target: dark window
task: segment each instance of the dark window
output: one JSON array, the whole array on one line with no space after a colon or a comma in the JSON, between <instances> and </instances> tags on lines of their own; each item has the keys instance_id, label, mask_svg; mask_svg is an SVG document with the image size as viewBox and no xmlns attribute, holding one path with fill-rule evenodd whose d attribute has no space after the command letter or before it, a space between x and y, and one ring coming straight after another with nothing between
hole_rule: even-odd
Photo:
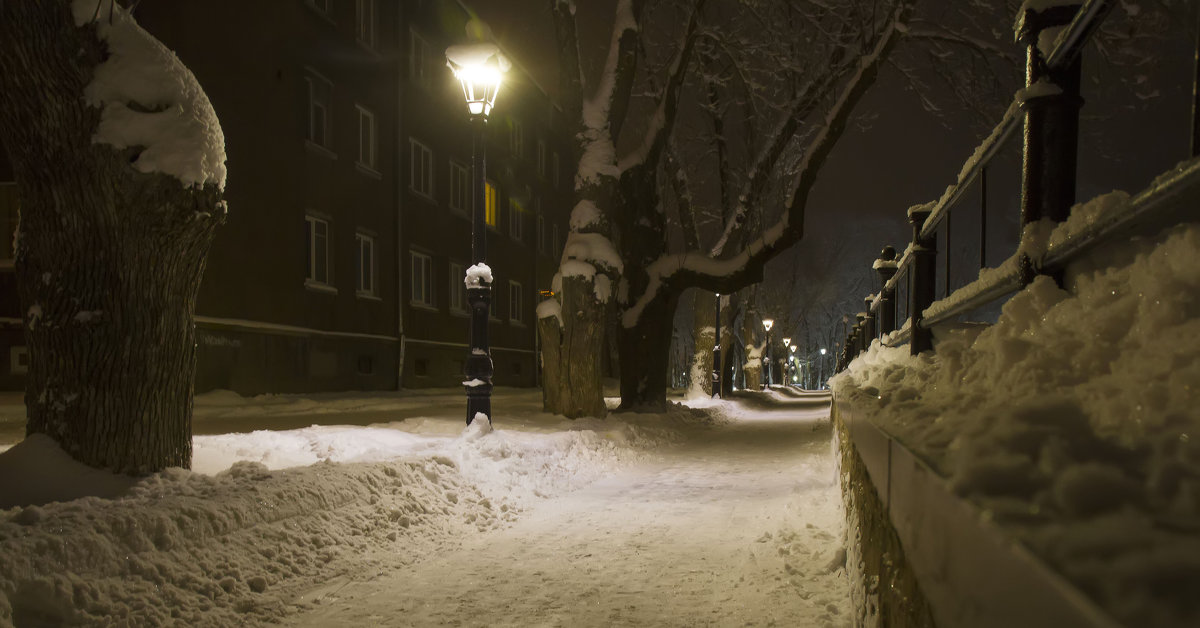
<instances>
[{"instance_id":1,"label":"dark window","mask_svg":"<svg viewBox=\"0 0 1200 628\"><path fill-rule=\"evenodd\" d=\"M374 373L374 357L369 355L361 355L357 361L357 369L360 374L369 375Z\"/></svg>"}]
</instances>

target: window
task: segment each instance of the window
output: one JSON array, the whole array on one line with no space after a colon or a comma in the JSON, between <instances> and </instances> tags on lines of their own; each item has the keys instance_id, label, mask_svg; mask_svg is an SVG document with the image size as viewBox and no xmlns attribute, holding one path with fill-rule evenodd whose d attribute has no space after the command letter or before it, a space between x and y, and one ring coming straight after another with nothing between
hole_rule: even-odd
<instances>
[{"instance_id":1,"label":"window","mask_svg":"<svg viewBox=\"0 0 1200 628\"><path fill-rule=\"evenodd\" d=\"M375 0L356 0L356 34L358 41L369 47L374 48L376 43L375 36L375 28L376 4Z\"/></svg>"},{"instance_id":2,"label":"window","mask_svg":"<svg viewBox=\"0 0 1200 628\"><path fill-rule=\"evenodd\" d=\"M485 186L485 221L488 226L496 228L498 224L497 209L497 192L493 183L488 181Z\"/></svg>"},{"instance_id":3,"label":"window","mask_svg":"<svg viewBox=\"0 0 1200 628\"><path fill-rule=\"evenodd\" d=\"M535 232L537 251L540 253L546 253L545 238L545 232L544 217L539 213L536 217L536 234Z\"/></svg>"},{"instance_id":4,"label":"window","mask_svg":"<svg viewBox=\"0 0 1200 628\"><path fill-rule=\"evenodd\" d=\"M523 229L524 225L525 213L519 202L514 199L510 199L509 206L509 234L512 239L518 242L524 242L524 233Z\"/></svg>"},{"instance_id":5,"label":"window","mask_svg":"<svg viewBox=\"0 0 1200 628\"><path fill-rule=\"evenodd\" d=\"M15 252L13 247L15 235L18 227L19 215L17 190L15 182L0 182L0 260L7 262L15 258Z\"/></svg>"},{"instance_id":6,"label":"window","mask_svg":"<svg viewBox=\"0 0 1200 628\"><path fill-rule=\"evenodd\" d=\"M313 73L306 77L309 99L309 115L308 140L321 147L330 148L331 142L330 115L329 111L332 89L332 85L329 81Z\"/></svg>"},{"instance_id":7,"label":"window","mask_svg":"<svg viewBox=\"0 0 1200 628\"><path fill-rule=\"evenodd\" d=\"M449 307L452 312L464 312L468 311L468 305L466 288L465 283L465 267L462 263L451 262L449 265L449 276L450 284L448 293L449 295Z\"/></svg>"},{"instance_id":8,"label":"window","mask_svg":"<svg viewBox=\"0 0 1200 628\"><path fill-rule=\"evenodd\" d=\"M356 105L359 119L359 149L358 164L374 170L376 167L376 144L375 117L372 112L361 106Z\"/></svg>"},{"instance_id":9,"label":"window","mask_svg":"<svg viewBox=\"0 0 1200 628\"><path fill-rule=\"evenodd\" d=\"M523 305L523 285L514 281L509 281L510 321L517 324L525 324L525 319Z\"/></svg>"},{"instance_id":10,"label":"window","mask_svg":"<svg viewBox=\"0 0 1200 628\"><path fill-rule=\"evenodd\" d=\"M10 360L9 375L18 375L28 373L29 363L29 354L26 346L12 346L10 349Z\"/></svg>"},{"instance_id":11,"label":"window","mask_svg":"<svg viewBox=\"0 0 1200 628\"><path fill-rule=\"evenodd\" d=\"M410 139L410 186L413 191L426 197L433 198L433 156L431 150L420 142L414 139Z\"/></svg>"},{"instance_id":12,"label":"window","mask_svg":"<svg viewBox=\"0 0 1200 628\"><path fill-rule=\"evenodd\" d=\"M547 148L544 140L539 139L537 143L537 160L536 164L538 176L544 179L547 177Z\"/></svg>"},{"instance_id":13,"label":"window","mask_svg":"<svg viewBox=\"0 0 1200 628\"><path fill-rule=\"evenodd\" d=\"M360 375L370 375L374 373L374 364L375 360L373 355L360 355L357 360L357 369Z\"/></svg>"},{"instance_id":14,"label":"window","mask_svg":"<svg viewBox=\"0 0 1200 628\"><path fill-rule=\"evenodd\" d=\"M411 304L429 307L434 307L434 301L432 277L432 261L430 256L413 251L410 255Z\"/></svg>"},{"instance_id":15,"label":"window","mask_svg":"<svg viewBox=\"0 0 1200 628\"><path fill-rule=\"evenodd\" d=\"M307 272L306 279L310 281L325 284L329 283L328 261L329 231L328 223L324 220L311 216L306 216L306 258Z\"/></svg>"},{"instance_id":16,"label":"window","mask_svg":"<svg viewBox=\"0 0 1200 628\"><path fill-rule=\"evenodd\" d=\"M410 78L415 82L424 85L429 84L429 72L428 67L429 63L430 49L428 43L419 35L414 31L410 31L410 53L409 62Z\"/></svg>"},{"instance_id":17,"label":"window","mask_svg":"<svg viewBox=\"0 0 1200 628\"><path fill-rule=\"evenodd\" d=\"M514 119L512 122L510 140L510 148L511 152L514 157L520 157L523 152L524 137L523 132L523 126L519 121Z\"/></svg>"},{"instance_id":18,"label":"window","mask_svg":"<svg viewBox=\"0 0 1200 628\"><path fill-rule=\"evenodd\" d=\"M470 179L468 175L468 169L463 165L452 160L450 163L450 196L449 205L451 209L465 213L468 212L470 201Z\"/></svg>"},{"instance_id":19,"label":"window","mask_svg":"<svg viewBox=\"0 0 1200 628\"><path fill-rule=\"evenodd\" d=\"M357 293L361 295L375 295L374 268L374 241L372 237L362 234L355 234L357 253L356 259Z\"/></svg>"}]
</instances>

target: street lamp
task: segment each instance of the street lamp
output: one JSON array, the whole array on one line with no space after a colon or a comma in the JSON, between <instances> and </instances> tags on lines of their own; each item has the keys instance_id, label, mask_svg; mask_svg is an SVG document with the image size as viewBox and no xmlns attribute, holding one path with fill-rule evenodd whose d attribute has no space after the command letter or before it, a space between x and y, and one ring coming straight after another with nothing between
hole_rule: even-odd
<instances>
[{"instance_id":1,"label":"street lamp","mask_svg":"<svg viewBox=\"0 0 1200 628\"><path fill-rule=\"evenodd\" d=\"M488 317L493 276L486 262L486 207L485 202L486 156L485 135L488 116L493 108L503 74L510 64L493 43L480 42L453 46L446 49L447 63L461 84L471 121L473 148L472 233L471 239L472 263L464 278L471 312L469 354L465 363L467 406L466 421L468 425L481 413L491 424L491 401L493 367L488 340Z\"/></svg>"},{"instance_id":2,"label":"street lamp","mask_svg":"<svg viewBox=\"0 0 1200 628\"><path fill-rule=\"evenodd\" d=\"M772 385L773 376L772 373L773 371L770 359L771 353L771 342L770 331L774 323L774 319L764 318L762 321L764 327L767 333L767 358L766 362L767 366L767 380L766 384L768 388Z\"/></svg>"}]
</instances>

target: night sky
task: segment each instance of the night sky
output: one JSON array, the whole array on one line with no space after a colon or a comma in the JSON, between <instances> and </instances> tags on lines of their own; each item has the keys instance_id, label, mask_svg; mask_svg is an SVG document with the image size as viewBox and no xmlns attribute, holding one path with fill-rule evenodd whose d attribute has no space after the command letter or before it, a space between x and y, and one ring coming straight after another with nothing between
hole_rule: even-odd
<instances>
[{"instance_id":1,"label":"night sky","mask_svg":"<svg viewBox=\"0 0 1200 628\"><path fill-rule=\"evenodd\" d=\"M987 117L946 108L938 114L927 112L895 68L886 68L857 111L858 122L849 127L824 168L809 201L803 241L771 262L766 276L790 280L794 264L805 268L827 253L830 241L843 238L850 241L836 272L840 282L865 275L873 282L870 263L885 243L902 250L911 236L905 213L911 205L936 200L954 180L962 164L1000 118L1006 103L998 101ZM1181 25L1163 46L1164 58L1151 66L1136 68L1146 87L1100 91L1094 81L1084 80L1078 191L1080 201L1118 188L1136 192L1160 172L1188 156L1187 130L1190 123L1191 37ZM492 28L496 39L513 52L552 94L557 87L557 71L553 27L546 0L480 0L469 3ZM1018 233L1020 142L1015 136L990 172L988 263L995 263L1012 253ZM955 284L969 282L978 266L977 218L978 191L970 192L958 213L963 215L955 235ZM609 34L610 2L580 2L579 9L585 48L583 60L602 58ZM1118 74L1091 48L1085 57L1084 70L1110 82ZM1120 7L1108 18L1114 29L1128 29L1131 17ZM842 294L838 301L857 308L863 294ZM1014 64L1012 72L1014 86L1021 79L1023 68ZM1020 59L1021 48L1013 42L1009 52ZM770 289L788 289L782 282Z\"/></svg>"}]
</instances>

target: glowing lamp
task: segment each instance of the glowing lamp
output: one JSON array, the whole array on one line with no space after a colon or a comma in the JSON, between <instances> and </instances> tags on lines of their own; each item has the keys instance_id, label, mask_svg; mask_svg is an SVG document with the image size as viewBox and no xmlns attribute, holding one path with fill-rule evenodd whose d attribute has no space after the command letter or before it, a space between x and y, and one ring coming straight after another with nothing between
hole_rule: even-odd
<instances>
[{"instance_id":1,"label":"glowing lamp","mask_svg":"<svg viewBox=\"0 0 1200 628\"><path fill-rule=\"evenodd\" d=\"M483 42L479 43L450 46L446 51L447 63L460 83L471 116L481 115L487 117L493 108L503 75L511 65L494 44Z\"/></svg>"}]
</instances>

